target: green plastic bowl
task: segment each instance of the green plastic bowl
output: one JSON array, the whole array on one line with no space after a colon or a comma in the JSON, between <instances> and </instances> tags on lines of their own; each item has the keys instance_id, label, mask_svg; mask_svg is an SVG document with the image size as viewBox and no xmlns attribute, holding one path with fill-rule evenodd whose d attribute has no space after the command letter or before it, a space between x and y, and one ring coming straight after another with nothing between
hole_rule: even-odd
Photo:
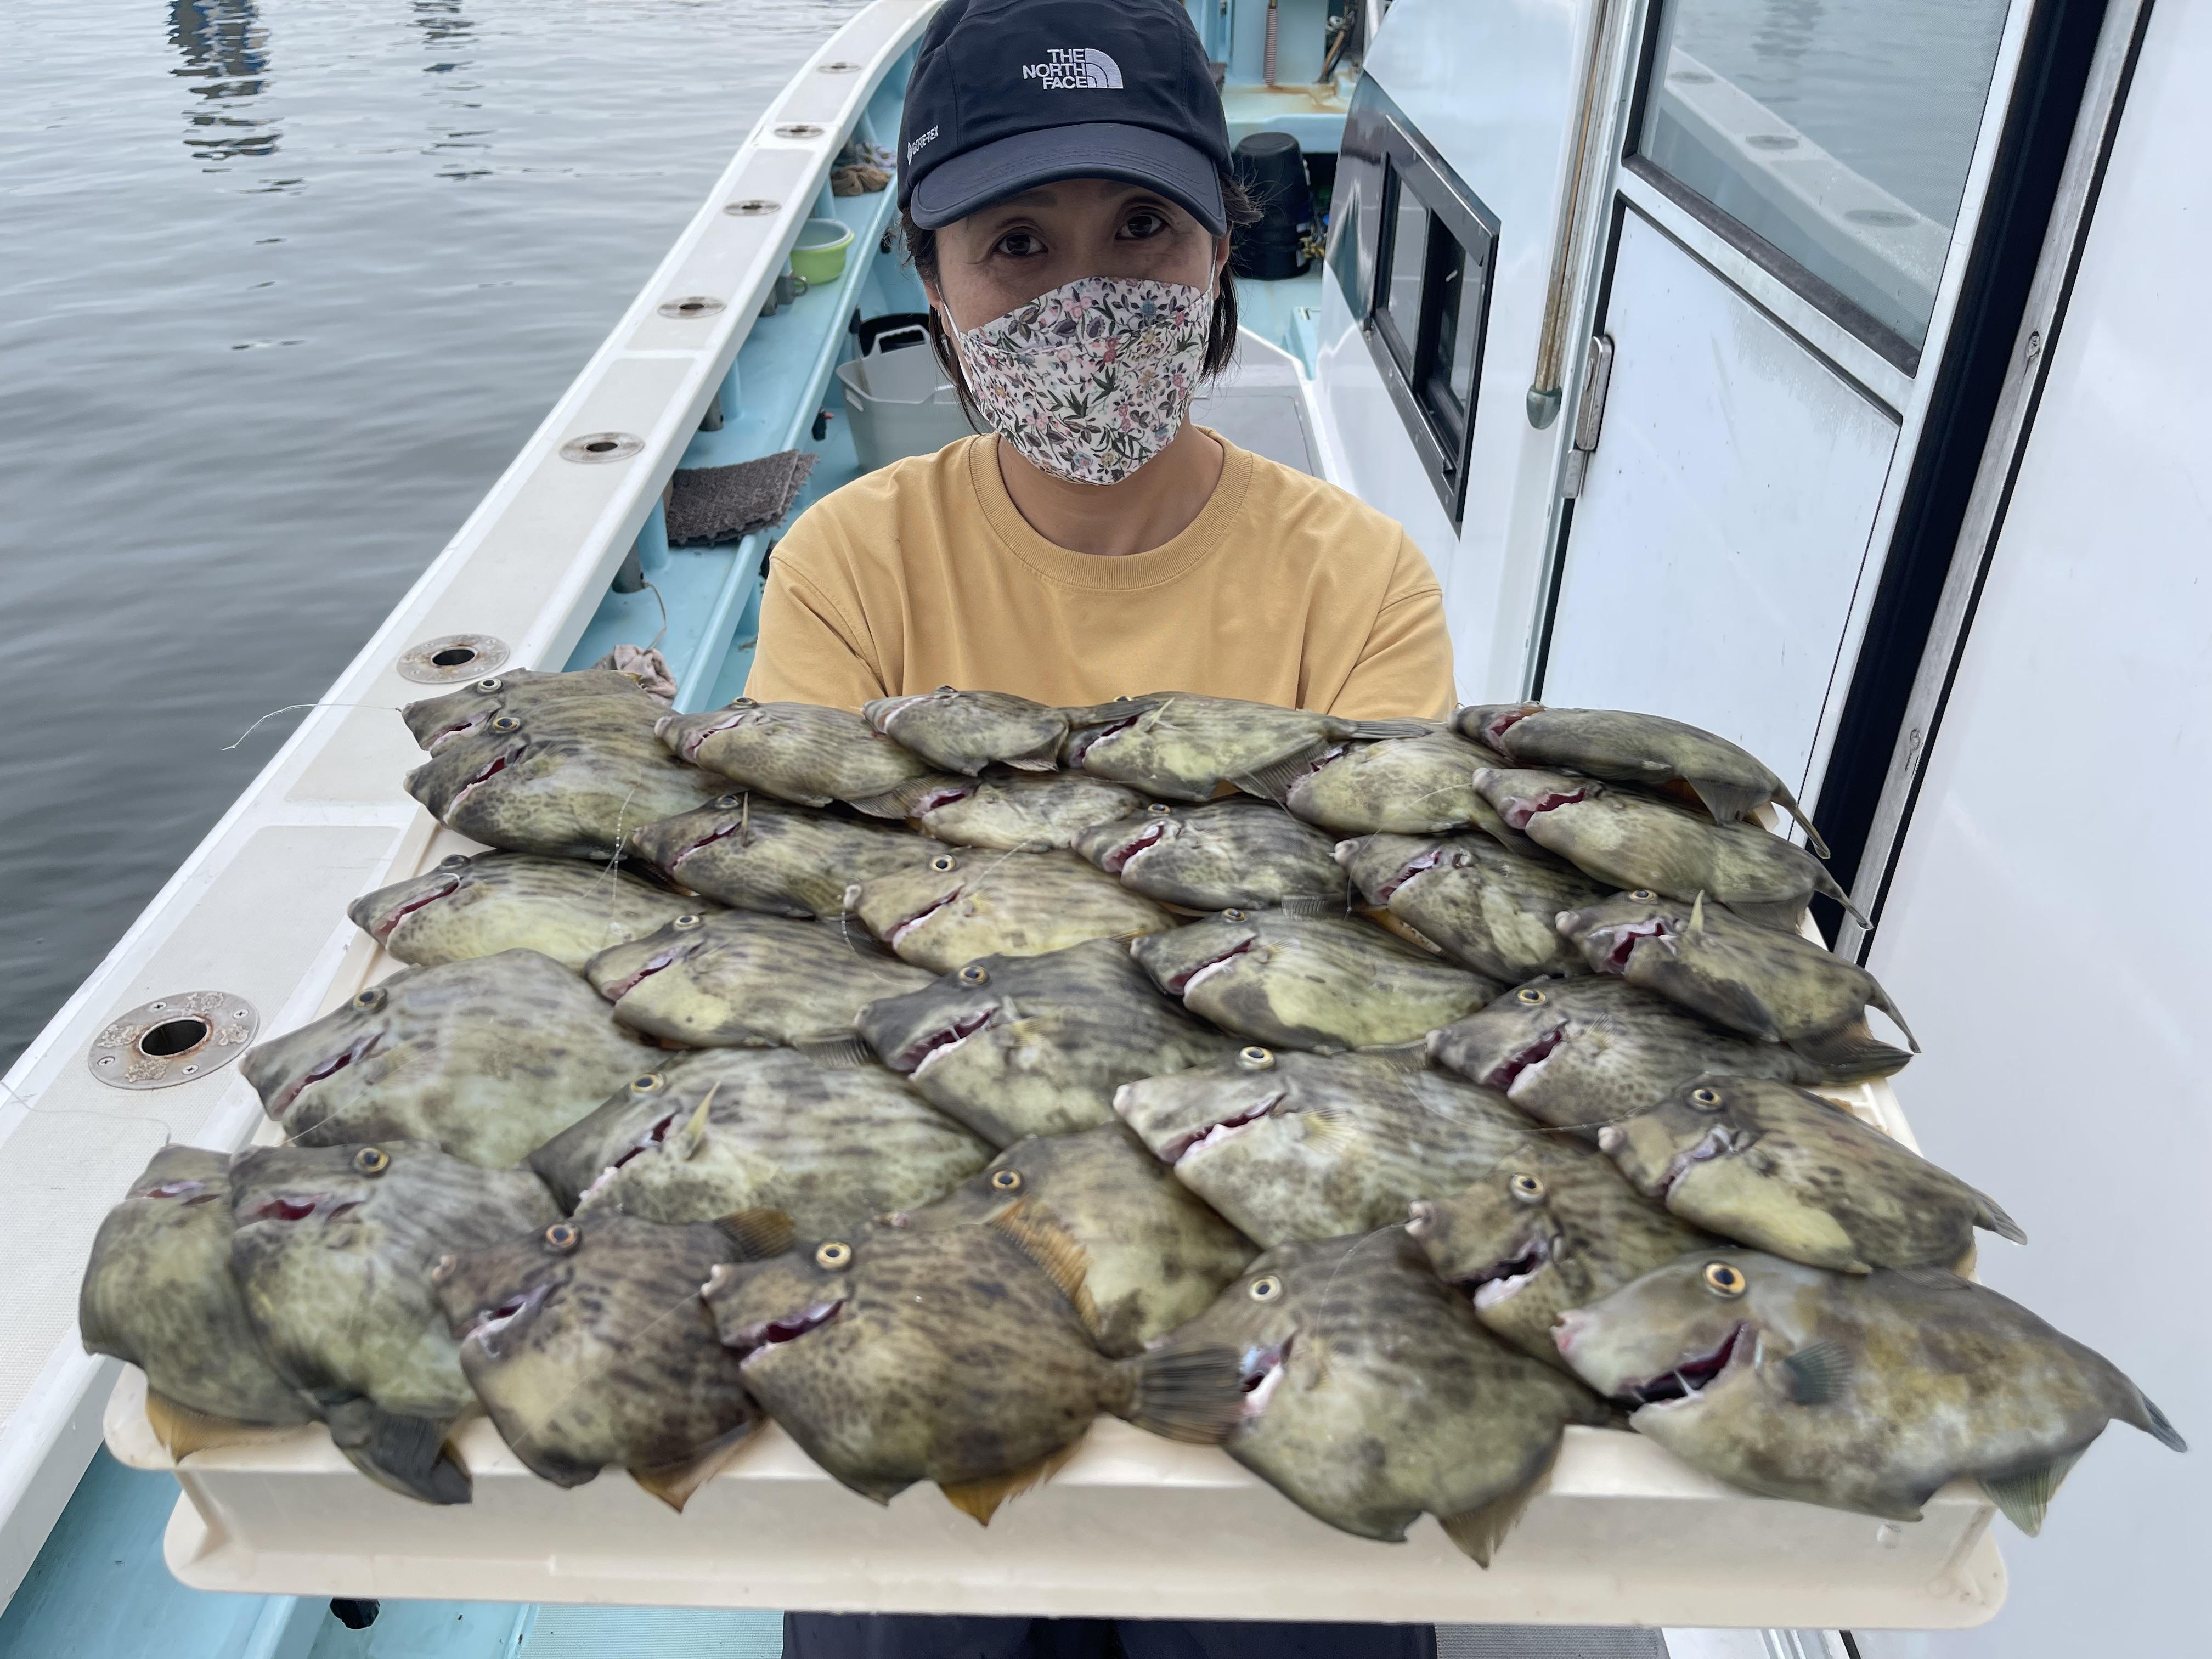
<instances>
[{"instance_id":1,"label":"green plastic bowl","mask_svg":"<svg viewBox=\"0 0 2212 1659\"><path fill-rule=\"evenodd\" d=\"M810 286L819 286L836 281L843 273L854 235L851 228L835 219L810 217L801 229L789 261L793 274L805 280Z\"/></svg>"}]
</instances>

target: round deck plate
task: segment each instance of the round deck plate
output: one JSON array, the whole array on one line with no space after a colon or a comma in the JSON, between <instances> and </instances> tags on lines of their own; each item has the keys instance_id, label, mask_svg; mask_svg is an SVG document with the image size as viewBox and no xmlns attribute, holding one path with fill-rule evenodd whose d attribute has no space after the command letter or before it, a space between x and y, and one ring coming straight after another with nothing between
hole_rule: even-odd
<instances>
[{"instance_id":1,"label":"round deck plate","mask_svg":"<svg viewBox=\"0 0 2212 1659\"><path fill-rule=\"evenodd\" d=\"M583 464L602 464L623 460L640 452L644 447L643 440L633 434L610 431L582 434L563 444L559 453L563 459Z\"/></svg>"},{"instance_id":2,"label":"round deck plate","mask_svg":"<svg viewBox=\"0 0 2212 1659\"><path fill-rule=\"evenodd\" d=\"M96 1036L86 1056L92 1076L112 1087L137 1091L160 1089L193 1081L222 1068L246 1050L258 1031L258 1014L249 1001L234 994L213 990L179 992L141 1005L116 1018Z\"/></svg>"},{"instance_id":3,"label":"round deck plate","mask_svg":"<svg viewBox=\"0 0 2212 1659\"><path fill-rule=\"evenodd\" d=\"M510 649L505 641L487 635L458 634L424 640L412 646L397 660L396 670L402 678L416 684L446 684L477 679L494 672L507 661Z\"/></svg>"}]
</instances>

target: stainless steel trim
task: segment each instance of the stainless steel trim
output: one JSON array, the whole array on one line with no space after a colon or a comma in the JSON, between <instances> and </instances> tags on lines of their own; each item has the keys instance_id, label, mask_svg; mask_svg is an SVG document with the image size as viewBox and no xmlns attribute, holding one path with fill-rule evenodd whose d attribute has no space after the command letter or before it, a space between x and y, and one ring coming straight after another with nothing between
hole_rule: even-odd
<instances>
[{"instance_id":1,"label":"stainless steel trim","mask_svg":"<svg viewBox=\"0 0 2212 1659\"><path fill-rule=\"evenodd\" d=\"M1576 125L1575 157L1570 186L1564 198L1557 228L1534 371L1527 395L1527 417L1536 429L1547 428L1558 417L1563 401L1563 380L1569 313L1575 300L1576 277L1583 264L1575 256L1583 234L1584 203L1597 167L1594 149L1604 125L1597 118L1602 69L1612 60L1607 49L1616 14L1615 0L1595 0L1582 74Z\"/></svg>"}]
</instances>

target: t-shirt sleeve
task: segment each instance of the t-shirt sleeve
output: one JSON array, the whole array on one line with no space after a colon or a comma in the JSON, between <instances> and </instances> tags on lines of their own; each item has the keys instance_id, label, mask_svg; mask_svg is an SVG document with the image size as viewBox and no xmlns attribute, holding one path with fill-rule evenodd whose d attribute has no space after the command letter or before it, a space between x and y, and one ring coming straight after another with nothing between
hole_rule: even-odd
<instances>
[{"instance_id":1,"label":"t-shirt sleeve","mask_svg":"<svg viewBox=\"0 0 2212 1659\"><path fill-rule=\"evenodd\" d=\"M774 559L762 599L758 639L744 694L759 702L801 702L858 711L866 702L888 695L877 668L870 662L856 605L842 606L824 588L793 566L789 557ZM799 538L804 526L795 526L786 544Z\"/></svg>"},{"instance_id":2,"label":"t-shirt sleeve","mask_svg":"<svg viewBox=\"0 0 2212 1659\"><path fill-rule=\"evenodd\" d=\"M1397 568L1360 656L1328 712L1350 719L1440 718L1449 716L1455 703L1452 648L1443 612L1440 587L1423 554L1401 532Z\"/></svg>"}]
</instances>

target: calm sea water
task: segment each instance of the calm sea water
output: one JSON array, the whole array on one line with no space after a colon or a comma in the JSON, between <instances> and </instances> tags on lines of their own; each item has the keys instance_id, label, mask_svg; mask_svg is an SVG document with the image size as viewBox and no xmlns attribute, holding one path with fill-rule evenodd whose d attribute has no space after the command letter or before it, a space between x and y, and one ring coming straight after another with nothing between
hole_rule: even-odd
<instances>
[{"instance_id":1,"label":"calm sea water","mask_svg":"<svg viewBox=\"0 0 2212 1659\"><path fill-rule=\"evenodd\" d=\"M0 73L0 470L5 707L0 727L0 1067L12 1060L272 752L297 716L284 716L227 750L259 714L319 695L465 516L618 315L782 82L860 0L30 0L9 10L13 46Z\"/></svg>"}]
</instances>

